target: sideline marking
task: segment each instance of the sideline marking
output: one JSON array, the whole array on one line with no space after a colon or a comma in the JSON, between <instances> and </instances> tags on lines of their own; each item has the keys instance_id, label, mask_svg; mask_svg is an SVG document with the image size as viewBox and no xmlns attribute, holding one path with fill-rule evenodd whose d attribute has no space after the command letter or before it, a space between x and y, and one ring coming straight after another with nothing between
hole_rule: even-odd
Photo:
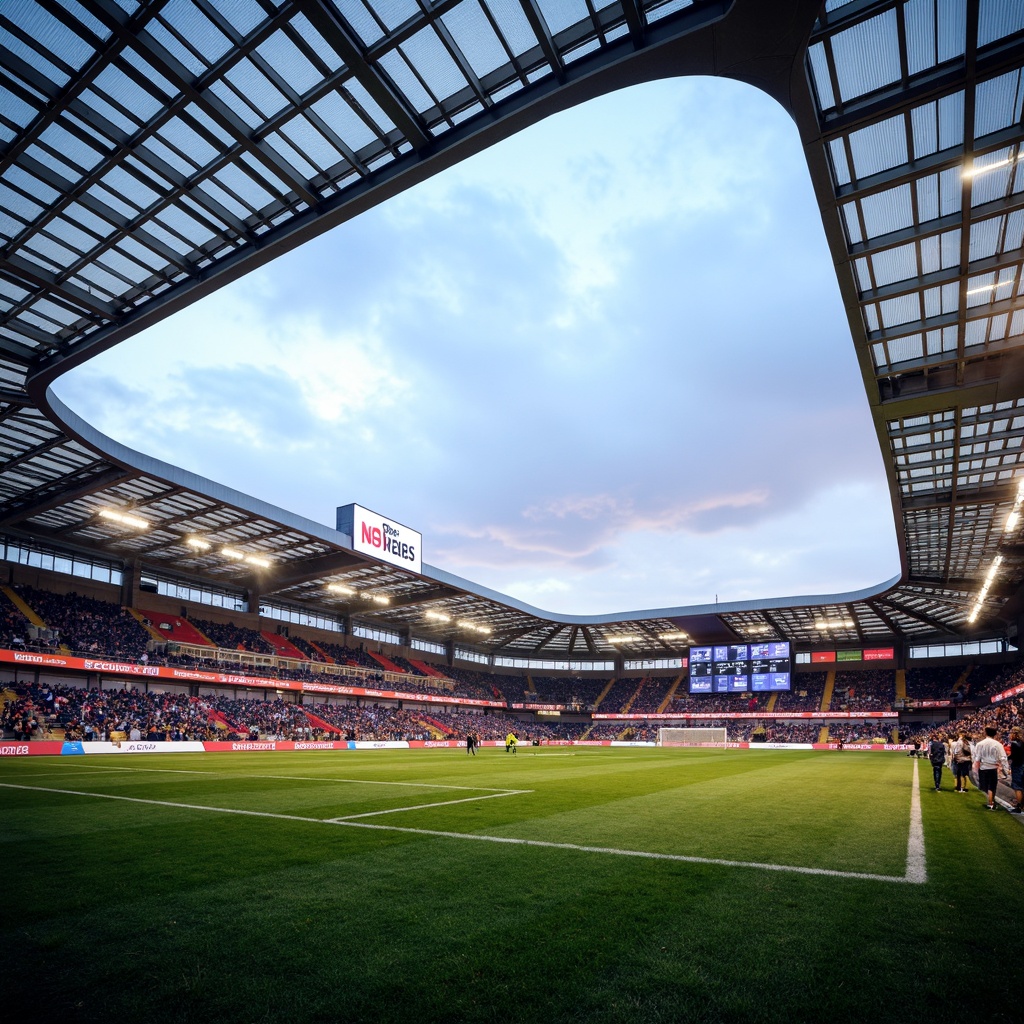
<instances>
[{"instance_id":1,"label":"sideline marking","mask_svg":"<svg viewBox=\"0 0 1024 1024\"><path fill-rule=\"evenodd\" d=\"M917 884L924 884L927 880L924 839L920 798L918 758L913 760L913 776L911 792L910 823L907 852L906 881Z\"/></svg>"},{"instance_id":2,"label":"sideline marking","mask_svg":"<svg viewBox=\"0 0 1024 1024\"><path fill-rule=\"evenodd\" d=\"M739 861L684 855L588 846L566 843L384 825L344 819L325 819L269 812L209 806L100 793L94 793L0 782L0 788L45 792L66 795L71 795L182 809L348 827L521 846L568 850L579 852L731 867L750 868L768 871L866 880L900 884L919 884L924 880L911 877L909 872L902 876L895 876L830 869Z\"/></svg>"}]
</instances>

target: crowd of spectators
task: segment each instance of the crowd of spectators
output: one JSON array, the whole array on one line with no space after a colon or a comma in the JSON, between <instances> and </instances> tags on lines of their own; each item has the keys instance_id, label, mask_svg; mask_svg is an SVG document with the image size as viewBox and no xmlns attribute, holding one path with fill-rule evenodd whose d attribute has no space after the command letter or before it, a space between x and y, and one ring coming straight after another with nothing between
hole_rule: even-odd
<instances>
[{"instance_id":1,"label":"crowd of spectators","mask_svg":"<svg viewBox=\"0 0 1024 1024\"><path fill-rule=\"evenodd\" d=\"M854 743L868 743L872 742L887 743L892 742L892 725L884 724L877 722L857 722L829 723L828 740L833 742Z\"/></svg>"},{"instance_id":2,"label":"crowd of spectators","mask_svg":"<svg viewBox=\"0 0 1024 1024\"><path fill-rule=\"evenodd\" d=\"M965 670L964 665L945 665L947 666L914 667L907 669L905 675L906 694L909 700L939 700L952 699L955 686Z\"/></svg>"},{"instance_id":3,"label":"crowd of spectators","mask_svg":"<svg viewBox=\"0 0 1024 1024\"><path fill-rule=\"evenodd\" d=\"M830 710L850 710L873 711L892 710L895 694L895 675L893 671L879 670L851 672L837 672L830 706Z\"/></svg>"},{"instance_id":4,"label":"crowd of spectators","mask_svg":"<svg viewBox=\"0 0 1024 1024\"><path fill-rule=\"evenodd\" d=\"M19 639L27 646L56 651L65 648L76 654L97 655L136 662L145 654L151 637L139 622L126 610L119 605L74 593L58 594L21 584L14 587L19 597L39 615L52 635L52 640L29 644L29 622L5 598L6 612L3 625L10 631L5 638L16 644Z\"/></svg>"},{"instance_id":5,"label":"crowd of spectators","mask_svg":"<svg viewBox=\"0 0 1024 1024\"><path fill-rule=\"evenodd\" d=\"M667 710L673 714L712 713L746 713L766 710L770 698L769 694L693 694L677 692Z\"/></svg>"},{"instance_id":6,"label":"crowd of spectators","mask_svg":"<svg viewBox=\"0 0 1024 1024\"><path fill-rule=\"evenodd\" d=\"M322 663L326 663L327 659L323 653L315 648L309 641L299 635L293 636L289 635L288 638L291 643L312 661Z\"/></svg>"},{"instance_id":7,"label":"crowd of spectators","mask_svg":"<svg viewBox=\"0 0 1024 1024\"><path fill-rule=\"evenodd\" d=\"M524 680L524 700L540 703L560 704L572 709L590 710L608 682L608 678L585 678L574 676L551 677L547 676L532 676L535 693L526 692Z\"/></svg>"},{"instance_id":8,"label":"crowd of spectators","mask_svg":"<svg viewBox=\"0 0 1024 1024\"><path fill-rule=\"evenodd\" d=\"M362 647L354 648L331 641L318 641L317 645L331 658L339 665L353 665L369 669L377 672L381 671L382 667L379 662L369 656Z\"/></svg>"},{"instance_id":9,"label":"crowd of spectators","mask_svg":"<svg viewBox=\"0 0 1024 1024\"><path fill-rule=\"evenodd\" d=\"M37 720L39 731L33 738L42 739L55 734L67 739L109 739L111 733L123 734L125 738L144 739L216 739L217 735L207 708L198 699L187 695L167 693L147 693L134 689L89 689L56 684L51 686L32 684L14 700L5 704L0 720L5 730L17 732L16 723L28 716Z\"/></svg>"},{"instance_id":10,"label":"crowd of spectators","mask_svg":"<svg viewBox=\"0 0 1024 1024\"><path fill-rule=\"evenodd\" d=\"M247 627L237 626L233 622L226 624L198 618L194 618L190 620L194 626L210 639L218 647L223 649L245 651L252 653L273 655L275 651L274 647L260 635L259 631Z\"/></svg>"},{"instance_id":11,"label":"crowd of spectators","mask_svg":"<svg viewBox=\"0 0 1024 1024\"><path fill-rule=\"evenodd\" d=\"M449 679L468 688L472 687L489 699L505 701L519 700L525 684L523 678L503 675L496 675L454 666L444 668L444 675Z\"/></svg>"},{"instance_id":12,"label":"crowd of spectators","mask_svg":"<svg viewBox=\"0 0 1024 1024\"><path fill-rule=\"evenodd\" d=\"M1024 682L1024 669L1012 665L988 664L979 664L973 666L962 688L967 701L974 702L987 700L990 696L1011 688Z\"/></svg>"},{"instance_id":13,"label":"crowd of spectators","mask_svg":"<svg viewBox=\"0 0 1024 1024\"><path fill-rule=\"evenodd\" d=\"M106 689L31 684L3 707L0 720L5 735L35 739L60 738L71 740L138 739L155 741L236 739L241 740L429 740L441 735L459 740L470 732L482 740L500 740L514 730L523 742L535 739L578 739L590 722L525 722L502 712L482 714L449 707L423 712L389 705L346 703L299 703L285 699L237 698L219 694L193 695L142 691L134 688Z\"/></svg>"},{"instance_id":14,"label":"crowd of spectators","mask_svg":"<svg viewBox=\"0 0 1024 1024\"><path fill-rule=\"evenodd\" d=\"M657 713L664 701L674 681L674 677L647 677L641 681L629 709L631 713L644 713L648 714Z\"/></svg>"},{"instance_id":15,"label":"crowd of spectators","mask_svg":"<svg viewBox=\"0 0 1024 1024\"><path fill-rule=\"evenodd\" d=\"M611 687L599 704L595 704L597 710L603 713L617 713L621 712L626 703L636 694L639 680L635 679L618 678L613 683Z\"/></svg>"},{"instance_id":16,"label":"crowd of spectators","mask_svg":"<svg viewBox=\"0 0 1024 1024\"><path fill-rule=\"evenodd\" d=\"M792 690L780 692L774 708L775 712L798 711L820 711L828 673L820 672L793 674L791 682Z\"/></svg>"},{"instance_id":17,"label":"crowd of spectators","mask_svg":"<svg viewBox=\"0 0 1024 1024\"><path fill-rule=\"evenodd\" d=\"M426 696L448 694L468 699L558 704L589 711L609 680L585 675L532 677L500 675L464 667L445 667L442 676L431 675L397 654L390 659L404 674L386 681L382 665L362 648L321 640L315 648L304 636L288 637L311 661L288 668L239 662L237 651L274 655L274 649L256 630L197 618L194 623L219 646L208 658L149 648L153 638L131 614L119 605L73 593L58 594L20 583L16 592L45 622L44 636L38 639L24 615L6 596L0 596L0 645L69 650L75 654L201 670L214 670L302 682L328 679L313 668L331 657L339 666L354 665L366 670L358 675L331 674L328 681ZM63 715L71 732L83 731L91 723L93 735L110 731L109 715L135 717L140 731L174 732L204 735L215 729L185 698L155 709L143 704L131 715L134 698L102 699L85 717L71 697L46 710L30 709L29 724L37 711L36 733ZM957 704L987 700L988 696L1024 681L1024 667L980 664L966 671L963 665L907 669L907 695L912 700L952 700ZM895 699L895 675L891 670L837 672L830 711L874 711L891 709ZM654 714L662 705L674 677L616 679L601 703L600 711ZM687 694L684 683L668 709L673 714L748 712L766 711L771 694ZM820 709L826 674L818 672L793 675L793 691L779 693L773 711L780 713ZM611 722L596 727L593 738L615 738L631 728L636 737L658 729L652 722ZM849 741L878 736L883 726L853 724L831 726L831 735ZM763 726L774 739L787 729L792 735L817 734L819 723ZM544 722L537 734L561 738L582 730ZM1006 705L973 714L980 722L1007 716ZM430 713L441 723L460 712L443 707ZM285 723L285 731L309 730L308 722L297 719ZM757 727L727 719L732 736L742 729L756 731ZM411 728L411 721L394 721L389 726L392 733ZM266 718L266 701L252 700ZM496 733L508 723L490 722ZM273 726L261 719L256 728ZM453 717L451 728L461 731Z\"/></svg>"}]
</instances>

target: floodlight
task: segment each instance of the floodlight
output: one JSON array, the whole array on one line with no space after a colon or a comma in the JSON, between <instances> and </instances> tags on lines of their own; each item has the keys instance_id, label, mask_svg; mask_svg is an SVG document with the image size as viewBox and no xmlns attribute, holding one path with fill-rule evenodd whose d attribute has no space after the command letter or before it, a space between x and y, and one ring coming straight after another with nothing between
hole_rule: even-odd
<instances>
[{"instance_id":1,"label":"floodlight","mask_svg":"<svg viewBox=\"0 0 1024 1024\"><path fill-rule=\"evenodd\" d=\"M134 529L143 530L148 529L151 524L145 519L125 513L110 509L103 509L98 512L99 517L109 520Z\"/></svg>"}]
</instances>

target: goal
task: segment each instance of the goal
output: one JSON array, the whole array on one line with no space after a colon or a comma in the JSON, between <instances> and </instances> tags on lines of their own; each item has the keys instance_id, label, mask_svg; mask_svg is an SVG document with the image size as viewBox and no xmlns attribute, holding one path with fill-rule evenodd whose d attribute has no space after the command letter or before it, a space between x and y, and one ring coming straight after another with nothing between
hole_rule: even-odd
<instances>
[{"instance_id":1,"label":"goal","mask_svg":"<svg viewBox=\"0 0 1024 1024\"><path fill-rule=\"evenodd\" d=\"M659 727L657 746L704 745L725 746L727 739L727 729L722 727L690 728L672 727Z\"/></svg>"}]
</instances>

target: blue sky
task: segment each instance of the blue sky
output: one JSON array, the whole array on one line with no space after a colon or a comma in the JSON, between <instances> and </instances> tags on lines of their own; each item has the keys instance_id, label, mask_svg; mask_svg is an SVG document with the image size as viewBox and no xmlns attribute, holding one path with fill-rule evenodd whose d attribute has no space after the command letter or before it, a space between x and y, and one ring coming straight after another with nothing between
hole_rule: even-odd
<instances>
[{"instance_id":1,"label":"blue sky","mask_svg":"<svg viewBox=\"0 0 1024 1024\"><path fill-rule=\"evenodd\" d=\"M722 80L692 79L636 87L549 119L316 240L73 372L55 386L60 397L100 429L126 444L330 526L337 506L354 500L423 532L425 561L552 611L582 614L843 590L879 583L898 572L898 555L883 468L824 236L794 126L774 102L746 86Z\"/></svg>"}]
</instances>

